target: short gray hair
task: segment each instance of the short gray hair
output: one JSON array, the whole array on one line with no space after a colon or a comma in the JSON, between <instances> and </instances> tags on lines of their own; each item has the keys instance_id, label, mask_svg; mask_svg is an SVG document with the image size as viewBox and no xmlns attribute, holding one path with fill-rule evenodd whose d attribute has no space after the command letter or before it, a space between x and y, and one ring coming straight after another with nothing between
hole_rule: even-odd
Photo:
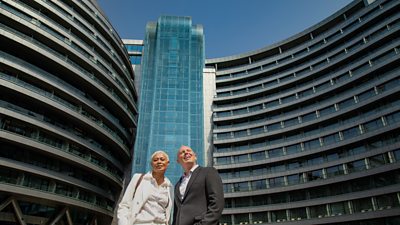
<instances>
[{"instance_id":1,"label":"short gray hair","mask_svg":"<svg viewBox=\"0 0 400 225\"><path fill-rule=\"evenodd\" d=\"M161 153L161 154L165 155L165 156L167 160L168 161L169 161L169 157L167 153L161 150L157 150L159 151L155 151L151 156L151 159L153 159L153 157L157 154Z\"/></svg>"}]
</instances>

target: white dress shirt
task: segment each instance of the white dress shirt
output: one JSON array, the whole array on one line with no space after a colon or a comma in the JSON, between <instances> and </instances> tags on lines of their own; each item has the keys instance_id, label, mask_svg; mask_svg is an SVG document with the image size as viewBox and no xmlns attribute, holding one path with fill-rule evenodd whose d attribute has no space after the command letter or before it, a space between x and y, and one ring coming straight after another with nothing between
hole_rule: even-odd
<instances>
[{"instance_id":1,"label":"white dress shirt","mask_svg":"<svg viewBox=\"0 0 400 225\"><path fill-rule=\"evenodd\" d=\"M181 195L181 199L183 199L187 186L193 172L199 165L195 164L197 165L194 165L191 169L188 174L184 174L181 179L181 183L179 189Z\"/></svg>"},{"instance_id":2,"label":"white dress shirt","mask_svg":"<svg viewBox=\"0 0 400 225\"><path fill-rule=\"evenodd\" d=\"M148 198L139 212L136 218L135 224L166 224L167 220L166 213L166 209L169 204L174 204L169 201L169 197L168 186L172 185L170 184L169 180L165 179L165 181L160 185L157 184L156 180L152 177L151 173L148 173L142 178L147 180L151 184L149 189L145 190L146 192L150 193Z\"/></svg>"}]
</instances>

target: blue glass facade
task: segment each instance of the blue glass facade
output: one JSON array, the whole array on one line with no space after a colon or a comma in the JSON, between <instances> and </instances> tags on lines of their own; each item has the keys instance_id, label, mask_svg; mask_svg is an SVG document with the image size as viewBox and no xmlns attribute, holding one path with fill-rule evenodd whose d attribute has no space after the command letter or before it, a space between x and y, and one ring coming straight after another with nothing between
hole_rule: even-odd
<instances>
[{"instance_id":1,"label":"blue glass facade","mask_svg":"<svg viewBox=\"0 0 400 225\"><path fill-rule=\"evenodd\" d=\"M190 17L163 16L158 19L157 23L153 22L147 23L142 62L142 74L139 111L139 121L135 149L133 167L133 172L144 172L150 169L149 159L152 153L157 150L164 150L169 154L171 163L166 175L174 182L179 178L182 172L179 164L175 163L177 149L182 145L190 145L198 154L198 160L201 165L203 161L203 115L202 74L204 63L204 45L203 28L197 25L193 25Z\"/></svg>"},{"instance_id":2,"label":"blue glass facade","mask_svg":"<svg viewBox=\"0 0 400 225\"><path fill-rule=\"evenodd\" d=\"M125 43L125 48L127 49L129 56L130 61L132 65L140 65L141 63L142 56L143 46L142 44L137 44Z\"/></svg>"}]
</instances>

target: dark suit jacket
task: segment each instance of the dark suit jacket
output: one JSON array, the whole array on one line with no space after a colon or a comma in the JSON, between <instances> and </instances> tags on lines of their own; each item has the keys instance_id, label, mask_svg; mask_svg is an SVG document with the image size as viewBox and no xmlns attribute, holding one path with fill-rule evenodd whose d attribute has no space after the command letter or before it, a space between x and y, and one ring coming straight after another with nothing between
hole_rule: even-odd
<instances>
[{"instance_id":1,"label":"dark suit jacket","mask_svg":"<svg viewBox=\"0 0 400 225\"><path fill-rule=\"evenodd\" d=\"M194 170L188 183L183 199L182 200L179 188L181 181L180 179L175 186L175 193L173 225L217 225L224 206L224 200L222 182L220 177L216 169L212 167L200 167L200 166Z\"/></svg>"}]
</instances>

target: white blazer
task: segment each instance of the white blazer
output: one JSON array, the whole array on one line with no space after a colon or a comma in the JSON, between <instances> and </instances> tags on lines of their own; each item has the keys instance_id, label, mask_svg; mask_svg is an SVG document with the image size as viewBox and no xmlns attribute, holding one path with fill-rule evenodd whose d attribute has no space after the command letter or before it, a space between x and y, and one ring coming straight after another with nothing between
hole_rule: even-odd
<instances>
[{"instance_id":1,"label":"white blazer","mask_svg":"<svg viewBox=\"0 0 400 225\"><path fill-rule=\"evenodd\" d=\"M136 217L144 204L147 200L150 194L147 190L151 190L151 177L152 179L151 171L143 176L143 178L136 191L135 196L133 196L137 182L142 174L137 173L133 176L130 182L127 187L123 197L121 201L118 206L117 215L118 221L118 225L132 225L136 221ZM166 181L168 184L169 202L166 210L167 224L171 224L171 219L172 207L174 204L173 192L173 188L171 183L168 178L165 177Z\"/></svg>"}]
</instances>

